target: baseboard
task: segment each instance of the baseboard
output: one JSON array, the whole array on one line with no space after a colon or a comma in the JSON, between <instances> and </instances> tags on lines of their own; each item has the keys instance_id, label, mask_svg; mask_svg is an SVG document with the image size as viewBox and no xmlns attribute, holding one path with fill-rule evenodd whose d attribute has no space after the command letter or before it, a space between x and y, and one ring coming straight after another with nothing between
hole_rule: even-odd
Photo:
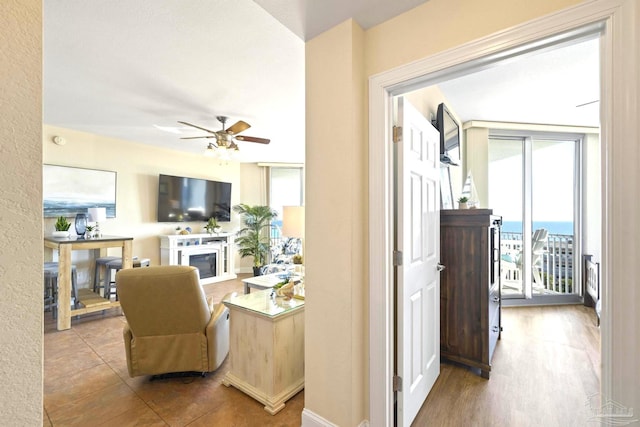
<instances>
[{"instance_id":1,"label":"baseboard","mask_svg":"<svg viewBox=\"0 0 640 427\"><path fill-rule=\"evenodd\" d=\"M302 427L339 427L335 424L334 424L320 416L305 408L304 407L302 414ZM369 423L368 420L364 420L356 427L369 427Z\"/></svg>"}]
</instances>

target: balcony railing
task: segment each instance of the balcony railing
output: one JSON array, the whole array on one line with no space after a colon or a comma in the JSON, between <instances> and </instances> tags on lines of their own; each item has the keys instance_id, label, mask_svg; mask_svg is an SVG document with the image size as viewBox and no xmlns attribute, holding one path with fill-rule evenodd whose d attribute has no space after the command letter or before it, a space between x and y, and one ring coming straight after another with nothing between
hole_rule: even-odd
<instances>
[{"instance_id":1,"label":"balcony railing","mask_svg":"<svg viewBox=\"0 0 640 427\"><path fill-rule=\"evenodd\" d=\"M532 273L533 293L552 294L569 294L574 293L573 284L573 264L574 260L573 245L573 235L549 234L546 242L540 254L533 254L533 262L532 269L536 270ZM503 277L503 283L509 288L516 286L521 289L522 283L522 233L503 232L501 236L501 251L503 255Z\"/></svg>"}]
</instances>

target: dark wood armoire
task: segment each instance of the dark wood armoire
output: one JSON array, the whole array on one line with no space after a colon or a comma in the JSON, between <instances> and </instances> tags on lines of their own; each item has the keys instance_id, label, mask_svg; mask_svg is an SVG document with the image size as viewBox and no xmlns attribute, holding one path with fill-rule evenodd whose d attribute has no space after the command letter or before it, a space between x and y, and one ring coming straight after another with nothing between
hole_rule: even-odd
<instances>
[{"instance_id":1,"label":"dark wood armoire","mask_svg":"<svg viewBox=\"0 0 640 427\"><path fill-rule=\"evenodd\" d=\"M441 262L445 267L440 276L441 292L441 358L457 362L479 369L481 376L488 379L490 375L492 355L501 333L500 255L500 243L501 217L494 215L492 209L467 209L465 210L441 210L440 234L441 244Z\"/></svg>"}]
</instances>

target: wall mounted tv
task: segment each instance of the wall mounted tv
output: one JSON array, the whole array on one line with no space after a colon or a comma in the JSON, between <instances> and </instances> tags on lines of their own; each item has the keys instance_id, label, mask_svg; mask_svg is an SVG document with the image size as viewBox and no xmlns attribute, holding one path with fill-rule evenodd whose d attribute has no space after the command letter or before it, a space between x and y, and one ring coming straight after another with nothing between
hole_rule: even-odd
<instances>
[{"instance_id":1,"label":"wall mounted tv","mask_svg":"<svg viewBox=\"0 0 640 427\"><path fill-rule=\"evenodd\" d=\"M231 200L231 183L200 179L159 174L157 222L179 222L206 221L212 217L216 217L218 221L230 222Z\"/></svg>"},{"instance_id":2,"label":"wall mounted tv","mask_svg":"<svg viewBox=\"0 0 640 427\"><path fill-rule=\"evenodd\" d=\"M445 164L457 166L460 162L460 148L459 125L444 103L438 105L435 127L440 131L440 150L441 162Z\"/></svg>"}]
</instances>

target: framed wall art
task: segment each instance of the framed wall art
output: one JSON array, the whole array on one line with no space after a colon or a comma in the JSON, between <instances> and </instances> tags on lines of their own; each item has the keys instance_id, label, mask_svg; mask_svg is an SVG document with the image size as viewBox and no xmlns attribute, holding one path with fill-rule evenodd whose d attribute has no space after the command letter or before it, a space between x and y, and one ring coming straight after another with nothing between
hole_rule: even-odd
<instances>
[{"instance_id":1,"label":"framed wall art","mask_svg":"<svg viewBox=\"0 0 640 427\"><path fill-rule=\"evenodd\" d=\"M44 217L55 217L62 216L69 217L74 216L78 213L86 213L88 208L95 207L106 207L107 218L114 218L116 214L116 195L117 173L113 171L90 169L57 165L43 164L43 211Z\"/></svg>"}]
</instances>

